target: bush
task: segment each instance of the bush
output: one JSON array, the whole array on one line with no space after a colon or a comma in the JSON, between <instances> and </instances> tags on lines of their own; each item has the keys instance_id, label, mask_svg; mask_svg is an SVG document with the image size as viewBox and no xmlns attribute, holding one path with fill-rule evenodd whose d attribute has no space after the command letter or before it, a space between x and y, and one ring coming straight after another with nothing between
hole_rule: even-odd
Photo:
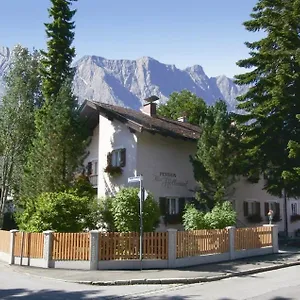
<instances>
[{"instance_id":1,"label":"bush","mask_svg":"<svg viewBox=\"0 0 300 300\"><path fill-rule=\"evenodd\" d=\"M112 204L113 198L111 197L107 197L109 198L103 198L99 200L100 210L100 224L101 228L106 230L110 232L117 231L115 230L114 219L112 209Z\"/></svg>"},{"instance_id":2,"label":"bush","mask_svg":"<svg viewBox=\"0 0 300 300\"><path fill-rule=\"evenodd\" d=\"M122 188L113 199L111 203L111 209L113 217L115 229L120 232L140 232L139 204L139 199L138 195L139 189L135 188ZM150 232L155 230L159 223L160 212L158 204L154 199L152 195L149 195L143 204L143 226L145 232Z\"/></svg>"},{"instance_id":3,"label":"bush","mask_svg":"<svg viewBox=\"0 0 300 300\"><path fill-rule=\"evenodd\" d=\"M93 229L96 228L98 221L98 217L100 213L96 199L87 197L81 197L69 192L63 192L53 193L49 192L47 193L43 193L32 201L26 201L27 204L23 211L18 214L17 218L20 230L35 232L41 232L47 230L54 230L60 232L80 232L87 228Z\"/></svg>"},{"instance_id":4,"label":"bush","mask_svg":"<svg viewBox=\"0 0 300 300\"><path fill-rule=\"evenodd\" d=\"M228 226L233 226L236 222L237 214L233 208L232 207L231 203L227 201L225 201L225 202L221 204L217 204L212 210L212 211L207 213L204 218L205 219L205 223L208 224L209 228L212 229L222 229Z\"/></svg>"},{"instance_id":5,"label":"bush","mask_svg":"<svg viewBox=\"0 0 300 300\"><path fill-rule=\"evenodd\" d=\"M182 220L183 218L183 223L185 230L191 230L204 229L208 227L208 224L206 224L205 216L204 212L201 212L196 209L195 206L190 204L191 205L186 205L184 214L183 215Z\"/></svg>"},{"instance_id":6,"label":"bush","mask_svg":"<svg viewBox=\"0 0 300 300\"><path fill-rule=\"evenodd\" d=\"M190 205L186 206L186 208L183 217L183 223L185 230L209 229L222 229L228 226L231 226L235 224L237 215L233 209L231 203L226 201L222 204L218 204L213 208L211 212L206 213L198 211L194 206Z\"/></svg>"}]
</instances>

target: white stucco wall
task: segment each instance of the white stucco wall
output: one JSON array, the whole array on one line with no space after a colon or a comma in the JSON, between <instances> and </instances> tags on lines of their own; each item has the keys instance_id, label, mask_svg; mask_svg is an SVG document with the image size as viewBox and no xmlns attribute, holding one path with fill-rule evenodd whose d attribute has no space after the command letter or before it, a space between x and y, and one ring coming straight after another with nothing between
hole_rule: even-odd
<instances>
[{"instance_id":1,"label":"white stucco wall","mask_svg":"<svg viewBox=\"0 0 300 300\"><path fill-rule=\"evenodd\" d=\"M262 179L257 183L252 183L245 179L246 178L242 178L237 182L236 182L234 186L235 190L233 197L235 201L235 208L237 212L238 216L238 220L245 224L249 226L255 226L256 224L251 223L247 222L247 218L244 215L244 210L243 205L244 201L255 201L260 202L260 213L263 220L260 224L267 224L268 222L265 216L265 210L264 203L270 201L274 202L278 202L280 206L280 215L282 220L280 222L276 223L279 227L279 231L284 231L284 212L283 199L273 196L269 194L264 190L263 191L264 185L264 180Z\"/></svg>"},{"instance_id":2,"label":"white stucco wall","mask_svg":"<svg viewBox=\"0 0 300 300\"><path fill-rule=\"evenodd\" d=\"M161 197L194 197L194 192L189 190L194 190L196 185L194 178L192 165L189 160L189 155L193 155L196 150L196 143L162 136L158 134L154 135L144 131L143 133L138 135L137 162L137 170L139 174L143 174L144 180L144 187L152 193L157 200ZM163 173L170 173L168 174L161 174Z\"/></svg>"},{"instance_id":3,"label":"white stucco wall","mask_svg":"<svg viewBox=\"0 0 300 300\"><path fill-rule=\"evenodd\" d=\"M99 120L99 143L98 147L99 151L98 156L98 197L115 194L123 186L127 185L128 177L134 176L136 169L137 138L135 134L131 132L126 125L114 119L113 121L108 120L105 116L100 115ZM109 176L104 170L107 165L107 154L115 149L119 149L124 147L126 150L126 164L123 168L123 174L113 177Z\"/></svg>"},{"instance_id":4,"label":"white stucco wall","mask_svg":"<svg viewBox=\"0 0 300 300\"><path fill-rule=\"evenodd\" d=\"M97 125L93 131L93 133L91 141L88 146L86 150L88 152L88 156L85 159L84 163L86 166L88 162L99 159L98 158L98 154L99 140L99 125Z\"/></svg>"}]
</instances>

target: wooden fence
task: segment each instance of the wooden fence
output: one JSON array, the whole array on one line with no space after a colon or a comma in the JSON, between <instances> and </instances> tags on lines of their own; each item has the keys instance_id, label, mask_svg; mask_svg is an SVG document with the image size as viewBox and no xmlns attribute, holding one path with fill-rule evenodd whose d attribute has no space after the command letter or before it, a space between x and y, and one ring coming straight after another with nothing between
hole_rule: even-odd
<instances>
[{"instance_id":1,"label":"wooden fence","mask_svg":"<svg viewBox=\"0 0 300 300\"><path fill-rule=\"evenodd\" d=\"M10 250L10 239L11 233L8 231L0 230L0 252L6 253L9 254Z\"/></svg>"},{"instance_id":2,"label":"wooden fence","mask_svg":"<svg viewBox=\"0 0 300 300\"><path fill-rule=\"evenodd\" d=\"M228 230L223 229L221 230L203 230L187 231L177 232L177 240L176 244L177 254L177 258L181 258L191 256L196 256L206 254L217 254L222 253L229 252L229 237Z\"/></svg>"},{"instance_id":3,"label":"wooden fence","mask_svg":"<svg viewBox=\"0 0 300 300\"><path fill-rule=\"evenodd\" d=\"M128 233L124 233L110 232L100 234L99 239L99 260L118 260L139 259L139 250L140 248L139 233L134 232ZM168 232L152 232L150 233L144 233L143 238L143 259L168 259Z\"/></svg>"},{"instance_id":4,"label":"wooden fence","mask_svg":"<svg viewBox=\"0 0 300 300\"><path fill-rule=\"evenodd\" d=\"M184 231L176 232L176 240L167 232L156 232L144 233L143 238L143 260L168 260L169 246L176 249L176 258L192 257L210 254L220 254L230 252L229 229L223 229L221 230L206 230ZM102 233L98 233L98 261L127 260L138 260L140 254L139 233L120 233L114 232ZM87 261L91 260L90 253L91 243L91 233L52 233L52 246L50 250L50 260L69 261ZM266 226L261 227L232 229L234 234L234 251L257 249L274 246L272 238L272 227ZM44 233L34 233L16 232L14 240L14 256L18 257L42 259L44 255ZM12 234L7 231L0 230L0 252L9 254L10 250L10 241ZM175 242L175 245L168 245L170 239L171 243Z\"/></svg>"},{"instance_id":5,"label":"wooden fence","mask_svg":"<svg viewBox=\"0 0 300 300\"><path fill-rule=\"evenodd\" d=\"M252 249L265 247L270 246L272 246L272 228L267 226L263 226L265 227L242 228L237 228L235 232L235 250Z\"/></svg>"},{"instance_id":6,"label":"wooden fence","mask_svg":"<svg viewBox=\"0 0 300 300\"><path fill-rule=\"evenodd\" d=\"M20 256L32 258L43 258L44 238L44 234L42 233L35 233L17 232L15 235L14 256Z\"/></svg>"},{"instance_id":7,"label":"wooden fence","mask_svg":"<svg viewBox=\"0 0 300 300\"><path fill-rule=\"evenodd\" d=\"M55 260L76 260L74 261L82 260L86 261L89 260L90 250L90 233L53 233L53 238L52 259Z\"/></svg>"}]
</instances>

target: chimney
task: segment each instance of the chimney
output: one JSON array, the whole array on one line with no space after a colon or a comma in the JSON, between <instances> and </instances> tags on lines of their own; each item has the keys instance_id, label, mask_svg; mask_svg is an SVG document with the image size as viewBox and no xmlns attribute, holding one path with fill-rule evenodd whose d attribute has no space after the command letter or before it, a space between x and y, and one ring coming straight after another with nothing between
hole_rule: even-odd
<instances>
[{"instance_id":1,"label":"chimney","mask_svg":"<svg viewBox=\"0 0 300 300\"><path fill-rule=\"evenodd\" d=\"M143 113L144 113L152 117L155 117L156 115L156 108L157 104L154 102L157 101L159 98L156 96L151 96L151 97L144 99L147 103L144 104L142 109Z\"/></svg>"}]
</instances>

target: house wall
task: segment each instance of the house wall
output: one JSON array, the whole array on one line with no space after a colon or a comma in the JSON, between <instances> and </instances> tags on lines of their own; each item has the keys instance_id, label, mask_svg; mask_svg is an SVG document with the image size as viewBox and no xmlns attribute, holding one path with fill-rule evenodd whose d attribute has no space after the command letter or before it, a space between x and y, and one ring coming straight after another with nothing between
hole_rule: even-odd
<instances>
[{"instance_id":1,"label":"house wall","mask_svg":"<svg viewBox=\"0 0 300 300\"><path fill-rule=\"evenodd\" d=\"M88 162L99 159L98 158L98 154L99 140L99 125L97 125L93 131L92 139L87 148L88 155L85 159L84 163L86 166Z\"/></svg>"},{"instance_id":2,"label":"house wall","mask_svg":"<svg viewBox=\"0 0 300 300\"><path fill-rule=\"evenodd\" d=\"M137 156L137 170L138 174L142 174L144 179L143 183L146 190L150 191L154 196L154 197L158 202L160 197L194 197L194 191L196 186L196 182L194 178L192 165L189 160L189 156L194 154L196 151L196 143L179 139L175 139L170 137L165 137L158 134L153 135L153 134L146 132L141 132L143 133L138 135ZM172 225L171 228L181 228L181 226Z\"/></svg>"},{"instance_id":3,"label":"house wall","mask_svg":"<svg viewBox=\"0 0 300 300\"><path fill-rule=\"evenodd\" d=\"M285 231L285 221L284 202L283 198L276 197L269 194L264 190L264 180L262 179L257 183L253 184L245 179L246 178L242 178L234 185L235 191L233 197L234 201L234 205L238 215L238 225L256 226L257 224L249 223L244 215L244 209L243 205L244 201L255 201L260 202L260 213L263 219L263 221L259 224L266 224L269 222L265 216L265 202L271 201L279 203L280 209L280 213L281 221L276 223L279 227L279 231ZM300 220L293 223L290 222L290 217L292 213L291 203L297 203L298 211L300 215L300 200L288 199L287 209L288 217L288 227L289 235L294 235L295 230L300 228Z\"/></svg>"},{"instance_id":4,"label":"house wall","mask_svg":"<svg viewBox=\"0 0 300 300\"><path fill-rule=\"evenodd\" d=\"M122 186L128 185L128 177L134 176L136 169L137 138L135 134L131 132L126 125L114 119L113 121L108 120L105 116L101 115L99 117L99 130L98 147L99 151L98 156L98 197L107 196L117 193ZM123 168L123 174L113 177L104 172L107 165L107 154L115 149L119 149L124 147L126 150L126 164Z\"/></svg>"}]
</instances>

